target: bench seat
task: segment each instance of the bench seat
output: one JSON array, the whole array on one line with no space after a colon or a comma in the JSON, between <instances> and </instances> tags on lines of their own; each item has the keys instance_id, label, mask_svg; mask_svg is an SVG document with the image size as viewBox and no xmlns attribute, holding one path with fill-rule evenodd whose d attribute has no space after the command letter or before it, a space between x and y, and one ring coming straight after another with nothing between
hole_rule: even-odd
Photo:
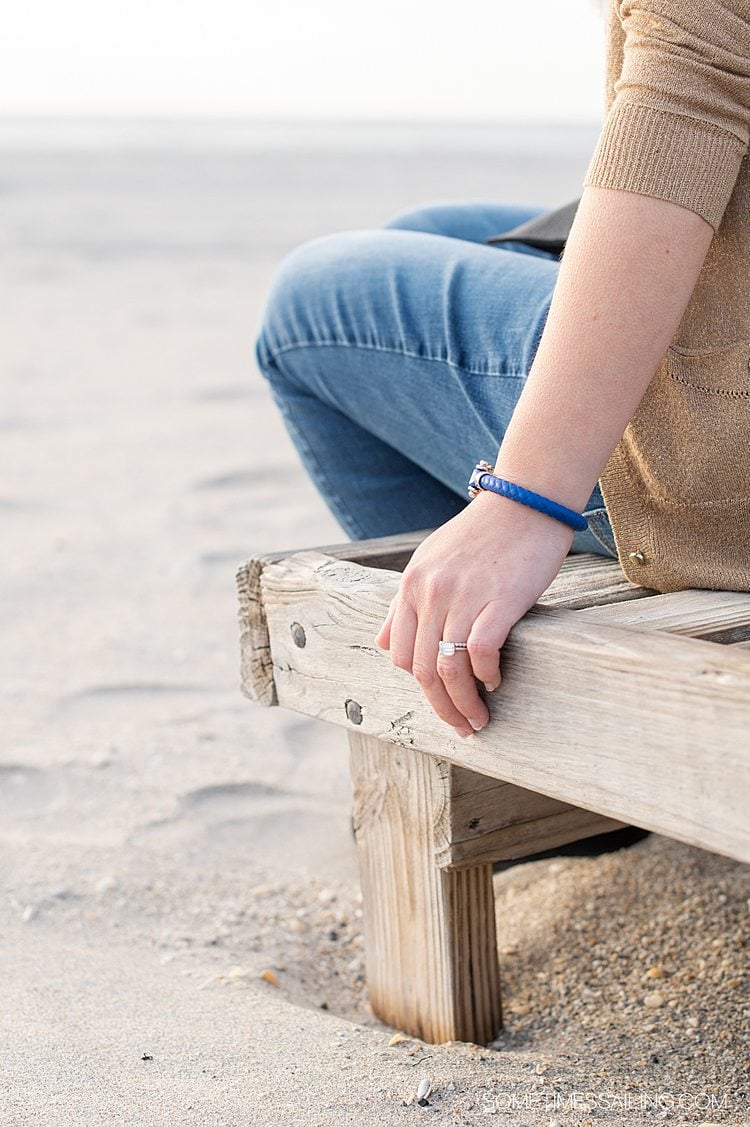
<instances>
[{"instance_id":1,"label":"bench seat","mask_svg":"<svg viewBox=\"0 0 750 1127\"><path fill-rule=\"evenodd\" d=\"M373 644L405 566L426 532L252 558L238 572L243 693L260 704L282 706L348 729L356 840L362 886L367 985L372 1010L380 1019L428 1042L459 1040L487 1043L499 1033L502 1016L492 880L493 862L529 855L631 823L739 860L750 861L750 593L689 591L660 595L627 582L617 562L594 555L570 555L543 597L513 629L503 649L503 686L488 698L492 722L464 741L435 716L414 679Z\"/></svg>"}]
</instances>

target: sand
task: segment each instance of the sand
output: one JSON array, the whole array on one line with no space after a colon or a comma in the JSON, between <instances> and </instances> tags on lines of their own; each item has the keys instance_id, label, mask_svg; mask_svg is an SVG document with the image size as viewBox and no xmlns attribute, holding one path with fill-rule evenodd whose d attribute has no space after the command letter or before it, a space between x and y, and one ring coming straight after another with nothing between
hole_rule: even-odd
<instances>
[{"instance_id":1,"label":"sand","mask_svg":"<svg viewBox=\"0 0 750 1127\"><path fill-rule=\"evenodd\" d=\"M3 517L0 793L0 937L2 976L0 1123L4 1125L387 1125L400 1123L540 1125L750 1123L750 1017L748 1013L749 868L655 836L609 857L544 859L495 874L507 1026L493 1047L399 1041L368 1010L345 735L341 730L248 703L239 694L234 570L251 553L343 538L301 471L253 363L252 344L263 297L276 262L298 241L341 227L375 225L400 208L435 198L519 198L552 205L576 196L586 146L548 157L488 137L472 151L457 132L422 154L402 143L362 149L254 150L237 133L210 143L210 131L73 137L50 126L44 136L0 152L2 379L0 511ZM420 1080L432 1085L426 1108L414 1103Z\"/></svg>"}]
</instances>

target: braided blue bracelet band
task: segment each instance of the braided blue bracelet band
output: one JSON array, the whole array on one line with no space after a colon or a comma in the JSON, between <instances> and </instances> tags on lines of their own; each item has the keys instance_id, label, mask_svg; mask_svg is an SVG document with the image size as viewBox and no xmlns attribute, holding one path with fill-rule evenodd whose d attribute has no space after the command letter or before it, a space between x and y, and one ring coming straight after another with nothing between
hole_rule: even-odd
<instances>
[{"instance_id":1,"label":"braided blue bracelet band","mask_svg":"<svg viewBox=\"0 0 750 1127\"><path fill-rule=\"evenodd\" d=\"M589 526L585 517L573 510L532 491L494 475L494 467L483 461L476 465L469 481L468 492L472 500L482 490L492 491L552 517L578 531L584 530Z\"/></svg>"}]
</instances>

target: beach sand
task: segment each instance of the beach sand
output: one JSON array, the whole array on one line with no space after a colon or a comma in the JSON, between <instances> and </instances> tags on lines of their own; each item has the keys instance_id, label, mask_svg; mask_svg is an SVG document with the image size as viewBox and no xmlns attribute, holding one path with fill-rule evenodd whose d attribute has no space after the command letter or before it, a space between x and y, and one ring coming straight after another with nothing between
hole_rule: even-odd
<instances>
[{"instance_id":1,"label":"beach sand","mask_svg":"<svg viewBox=\"0 0 750 1127\"><path fill-rule=\"evenodd\" d=\"M345 733L340 729L248 703L239 694L235 570L249 554L343 540L299 465L254 365L253 344L263 298L278 260L298 242L337 229L377 225L398 210L433 198L504 198L553 205L576 197L588 153L577 134L544 158L530 141L452 129L422 152L404 134L359 145L327 135L285 147L204 129L67 132L52 123L43 137L0 131L2 386L0 508L3 522L0 797L2 991L0 1125L388 1125L401 1123L542 1125L750 1123L750 868L652 835L630 849L598 858L563 857L516 866L495 875L507 1026L493 1047L400 1041L368 1011ZM423 1077L434 1086L426 1108L413 1101Z\"/></svg>"}]
</instances>

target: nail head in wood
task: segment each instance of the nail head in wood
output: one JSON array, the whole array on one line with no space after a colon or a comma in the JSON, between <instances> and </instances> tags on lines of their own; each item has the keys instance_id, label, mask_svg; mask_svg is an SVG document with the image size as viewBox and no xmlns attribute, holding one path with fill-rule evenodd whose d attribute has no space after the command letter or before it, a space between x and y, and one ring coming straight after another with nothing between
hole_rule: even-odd
<instances>
[{"instance_id":1,"label":"nail head in wood","mask_svg":"<svg viewBox=\"0 0 750 1127\"><path fill-rule=\"evenodd\" d=\"M347 717L354 725L361 725L363 718L361 706L355 701L351 699L347 699L345 703L345 709Z\"/></svg>"},{"instance_id":2,"label":"nail head in wood","mask_svg":"<svg viewBox=\"0 0 750 1127\"><path fill-rule=\"evenodd\" d=\"M299 648L304 648L306 645L306 636L304 628L297 622L293 622L290 627L291 634L295 645Z\"/></svg>"}]
</instances>

